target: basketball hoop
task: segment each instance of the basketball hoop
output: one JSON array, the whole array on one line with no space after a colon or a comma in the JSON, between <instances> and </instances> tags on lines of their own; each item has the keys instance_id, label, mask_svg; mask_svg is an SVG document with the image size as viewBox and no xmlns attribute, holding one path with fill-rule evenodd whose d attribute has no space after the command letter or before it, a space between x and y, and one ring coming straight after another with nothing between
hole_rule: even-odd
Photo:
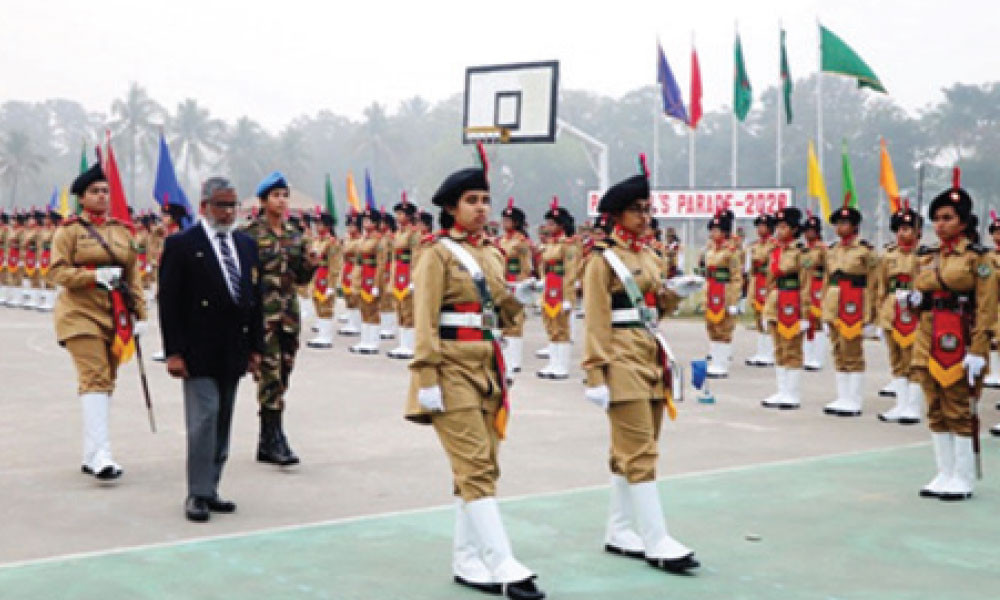
<instances>
[{"instance_id":1,"label":"basketball hoop","mask_svg":"<svg viewBox=\"0 0 1000 600\"><path fill-rule=\"evenodd\" d=\"M521 144L554 143L556 131L556 110L558 98L558 61L537 62L473 67L466 68L466 82L463 119L463 144L484 143Z\"/></svg>"}]
</instances>

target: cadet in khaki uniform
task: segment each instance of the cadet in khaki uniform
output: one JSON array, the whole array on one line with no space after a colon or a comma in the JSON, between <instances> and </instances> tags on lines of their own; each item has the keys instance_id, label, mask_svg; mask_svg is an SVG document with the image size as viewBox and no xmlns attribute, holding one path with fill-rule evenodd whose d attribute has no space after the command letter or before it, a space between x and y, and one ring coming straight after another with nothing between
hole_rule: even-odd
<instances>
[{"instance_id":1,"label":"cadet in khaki uniform","mask_svg":"<svg viewBox=\"0 0 1000 600\"><path fill-rule=\"evenodd\" d=\"M543 322L549 339L549 363L536 373L539 378L562 380L568 378L571 348L570 321L576 289L574 275L577 271L576 263L579 257L573 235L575 230L573 216L564 208L554 198L550 208L544 215L548 239L542 251L539 266L544 286L542 301Z\"/></svg>"},{"instance_id":2,"label":"cadet in khaki uniform","mask_svg":"<svg viewBox=\"0 0 1000 600\"><path fill-rule=\"evenodd\" d=\"M712 378L724 378L728 376L731 354L731 347L735 325L735 316L739 311L738 305L742 289L742 252L736 247L731 238L734 216L731 211L726 210L717 214L708 222L709 241L702 258L704 273L707 281L705 315L707 332L709 337L709 352L711 359L706 374Z\"/></svg>"},{"instance_id":3,"label":"cadet in khaki uniform","mask_svg":"<svg viewBox=\"0 0 1000 600\"><path fill-rule=\"evenodd\" d=\"M26 254L25 242L27 235L27 215L23 213L16 213L14 220L14 224L8 238L8 263L9 285L11 292L11 299L7 304L13 308L21 308L25 302L24 278L25 252Z\"/></svg>"},{"instance_id":4,"label":"cadet in khaki uniform","mask_svg":"<svg viewBox=\"0 0 1000 600\"><path fill-rule=\"evenodd\" d=\"M984 380L984 387L993 388L1000 388L1000 319L994 329L989 357L987 374ZM1000 278L1000 219L994 210L990 210L990 222L988 229L994 248L989 252L994 270ZM1000 425L991 429L991 434L1000 435Z\"/></svg>"},{"instance_id":5,"label":"cadet in khaki uniform","mask_svg":"<svg viewBox=\"0 0 1000 600\"><path fill-rule=\"evenodd\" d=\"M775 353L775 368L777 392L761 402L766 408L797 409L801 405L800 384L803 365L803 338L810 328L809 313L811 303L807 285L809 273L805 263L805 248L796 241L801 230L801 211L793 206L778 210L775 216L776 225L775 246L768 261L770 274L768 293L764 309L764 325L773 334Z\"/></svg>"},{"instance_id":6,"label":"cadet in khaki uniform","mask_svg":"<svg viewBox=\"0 0 1000 600\"><path fill-rule=\"evenodd\" d=\"M8 246L8 240L10 232L10 218L6 211L0 210L0 306L6 306L8 302L9 298L7 262Z\"/></svg>"},{"instance_id":7,"label":"cadet in khaki uniform","mask_svg":"<svg viewBox=\"0 0 1000 600\"><path fill-rule=\"evenodd\" d=\"M503 234L498 244L505 257L505 279L509 286L531 278L533 270L533 248L526 229L526 214L514 204L513 198L510 198L507 206L502 213ZM504 359L509 373L519 373L522 367L523 353L523 332L525 315L522 311L503 331L504 341Z\"/></svg>"},{"instance_id":8,"label":"cadet in khaki uniform","mask_svg":"<svg viewBox=\"0 0 1000 600\"><path fill-rule=\"evenodd\" d=\"M21 308L32 310L38 308L41 300L42 280L39 265L41 252L39 243L42 223L45 214L40 211L33 210L27 214L27 225L22 244L24 251L24 300Z\"/></svg>"},{"instance_id":9,"label":"cadet in khaki uniform","mask_svg":"<svg viewBox=\"0 0 1000 600\"><path fill-rule=\"evenodd\" d=\"M324 212L319 215L316 225L317 231L310 252L316 256L319 264L312 281L312 299L317 317L317 335L306 343L309 348L331 348L333 344L334 324L334 307L336 299L335 278L340 272L341 267L342 245L333 233L335 223L331 214Z\"/></svg>"},{"instance_id":10,"label":"cadet in khaki uniform","mask_svg":"<svg viewBox=\"0 0 1000 600\"><path fill-rule=\"evenodd\" d=\"M389 287L397 305L397 322L399 329L399 346L387 353L390 358L409 359L413 357L414 345L413 299L412 294L413 287L412 274L416 250L422 237L416 223L418 208L408 201L403 191L401 201L393 207L398 230L393 239L393 254L391 260L391 283Z\"/></svg>"},{"instance_id":11,"label":"cadet in khaki uniform","mask_svg":"<svg viewBox=\"0 0 1000 600\"><path fill-rule=\"evenodd\" d=\"M878 325L884 332L884 338L888 349L892 376L890 385L895 393L896 403L893 408L878 415L879 420L907 425L919 423L924 401L922 389L919 383L913 376L911 367L913 347L917 334L918 314L909 308L907 300L917 273L917 247L922 226L922 217L907 206L891 216L891 229L896 236L896 243L888 245L879 263L876 276L875 300L878 312Z\"/></svg>"},{"instance_id":12,"label":"cadet in khaki uniform","mask_svg":"<svg viewBox=\"0 0 1000 600\"><path fill-rule=\"evenodd\" d=\"M387 263L387 248L378 229L382 215L378 210L369 209L360 215L363 231L363 236L355 247L356 259L354 282L359 299L359 306L362 322L359 343L350 347L350 352L368 355L377 354L379 350L380 304L381 293L388 291L383 288Z\"/></svg>"},{"instance_id":13,"label":"cadet in khaki uniform","mask_svg":"<svg viewBox=\"0 0 1000 600\"><path fill-rule=\"evenodd\" d=\"M773 337L764 331L763 312L769 286L769 278L768 261L775 245L774 236L775 221L773 215L759 215L754 220L758 238L747 249L747 300L754 313L754 326L757 331L757 349L755 354L745 360L745 364L751 366L766 367L774 365L774 356Z\"/></svg>"},{"instance_id":14,"label":"cadet in khaki uniform","mask_svg":"<svg viewBox=\"0 0 1000 600\"><path fill-rule=\"evenodd\" d=\"M244 232L256 241L259 257L265 352L261 359L257 391L260 421L260 430L256 461L282 466L296 465L301 461L290 447L283 426L283 414L286 407L286 396L299 345L301 322L297 286L308 284L314 272L315 262L300 231L286 220L289 192L288 182L280 172L273 172L258 185L256 194L261 204L260 216L244 228Z\"/></svg>"},{"instance_id":15,"label":"cadet in khaki uniform","mask_svg":"<svg viewBox=\"0 0 1000 600\"><path fill-rule=\"evenodd\" d=\"M849 417L860 416L862 412L862 398L865 367L863 344L864 337L872 333L876 316L874 287L877 256L870 244L857 238L862 216L856 208L846 206L833 212L829 219L840 239L827 250L827 274L822 311L825 330L830 337L836 373L837 399L823 407L826 414Z\"/></svg>"},{"instance_id":16,"label":"cadet in khaki uniform","mask_svg":"<svg viewBox=\"0 0 1000 600\"><path fill-rule=\"evenodd\" d=\"M822 307L826 268L826 258L827 248L822 239L822 221L808 210L808 216L804 223L803 234L805 241L805 255L803 263L808 273L807 285L810 298L809 320L810 326L803 341L804 371L820 371L825 361L827 336L822 327Z\"/></svg>"},{"instance_id":17,"label":"cadet in khaki uniform","mask_svg":"<svg viewBox=\"0 0 1000 600\"><path fill-rule=\"evenodd\" d=\"M657 256L639 241L650 218L649 184L646 174L640 174L611 186L600 200L597 210L610 216L615 228L610 236L594 247L594 254L588 262L584 279L585 319L585 345L582 366L586 374L585 398L606 412L610 425L611 498L605 548L610 553L646 560L649 565L673 573L682 573L699 566L693 552L669 535L660 502L656 478L659 433L665 410L675 417L668 357L655 330L659 317L675 310L681 295L690 292L689 286L676 286L674 281L666 283Z\"/></svg>"},{"instance_id":18,"label":"cadet in khaki uniform","mask_svg":"<svg viewBox=\"0 0 1000 600\"><path fill-rule=\"evenodd\" d=\"M38 268L40 281L39 298L37 309L43 312L51 312L54 308L56 296L55 286L47 279L52 263L52 244L56 227L62 220L61 215L53 210L43 214L43 225L38 234L37 243L39 251Z\"/></svg>"},{"instance_id":19,"label":"cadet in khaki uniform","mask_svg":"<svg viewBox=\"0 0 1000 600\"><path fill-rule=\"evenodd\" d=\"M357 249L360 243L361 216L352 210L345 219L345 238L343 245L341 268L338 277L338 292L344 300L347 311L344 326L339 329L338 334L346 336L355 336L360 334L361 322L358 291L355 281L357 274Z\"/></svg>"},{"instance_id":20,"label":"cadet in khaki uniform","mask_svg":"<svg viewBox=\"0 0 1000 600\"><path fill-rule=\"evenodd\" d=\"M379 303L379 340L390 340L395 339L397 326L396 307L396 297L392 292L393 285L392 278L392 272L395 236L398 230L398 226L393 215L388 213L383 209L380 213L379 235L380 239L380 250L379 254L385 261L380 272L381 276L378 285L380 290Z\"/></svg>"},{"instance_id":21,"label":"cadet in khaki uniform","mask_svg":"<svg viewBox=\"0 0 1000 600\"><path fill-rule=\"evenodd\" d=\"M50 281L64 289L56 301L54 318L57 341L69 351L76 368L83 415L83 457L81 470L101 480L117 479L123 472L112 456L109 438L109 409L119 363L129 358L127 350L115 346L117 338L140 337L146 328L146 304L142 292L135 251L130 232L124 224L107 216L110 191L99 162L82 174L73 183L70 191L78 197L83 213L64 222L54 236L52 264L48 274ZM129 310L136 320L133 331L121 327L122 320L129 322Z\"/></svg>"},{"instance_id":22,"label":"cadet in khaki uniform","mask_svg":"<svg viewBox=\"0 0 1000 600\"><path fill-rule=\"evenodd\" d=\"M494 329L505 324L518 314L532 282L521 283L512 296L504 281L502 256L483 234L489 211L489 194L485 168L469 168L451 174L432 197L432 204L442 207L441 220L443 231L424 241L416 266L414 300L416 341L415 356L410 364L411 381L406 410L407 420L432 424L451 463L456 512L452 568L455 582L492 594L528 600L545 598L534 584L535 574L514 558L495 497L499 474L498 449L508 414L502 359ZM481 274L484 285L478 288L472 274Z\"/></svg>"},{"instance_id":23,"label":"cadet in khaki uniform","mask_svg":"<svg viewBox=\"0 0 1000 600\"><path fill-rule=\"evenodd\" d=\"M972 496L976 474L973 436L979 435L973 420L972 404L982 391L981 376L984 370L992 332L996 324L998 295L996 277L991 260L985 248L970 241L973 205L971 196L960 186L958 171L956 167L953 187L941 193L932 201L928 213L939 241L936 247L921 247L914 292L909 296L910 305L920 310L920 322L913 357L913 366L926 398L928 423L931 431L938 474L921 490L919 495L946 500L964 500Z\"/></svg>"}]
</instances>

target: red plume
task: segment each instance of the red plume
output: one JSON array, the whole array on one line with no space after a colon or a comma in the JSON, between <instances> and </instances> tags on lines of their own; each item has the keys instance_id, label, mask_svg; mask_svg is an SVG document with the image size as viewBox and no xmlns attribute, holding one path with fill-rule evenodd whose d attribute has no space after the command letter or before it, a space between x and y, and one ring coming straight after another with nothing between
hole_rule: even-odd
<instances>
[{"instance_id":1,"label":"red plume","mask_svg":"<svg viewBox=\"0 0 1000 600\"><path fill-rule=\"evenodd\" d=\"M489 177L489 166L488 159L483 142L479 141L477 144L477 151L484 174L484 175L488 183Z\"/></svg>"},{"instance_id":2,"label":"red plume","mask_svg":"<svg viewBox=\"0 0 1000 600\"><path fill-rule=\"evenodd\" d=\"M408 204L408 200L406 191L404 189L401 193L401 202L404 206Z\"/></svg>"},{"instance_id":3,"label":"red plume","mask_svg":"<svg viewBox=\"0 0 1000 600\"><path fill-rule=\"evenodd\" d=\"M996 211L991 209L989 215L990 213L990 218L992 222L996 222L998 221L998 217Z\"/></svg>"},{"instance_id":4,"label":"red plume","mask_svg":"<svg viewBox=\"0 0 1000 600\"><path fill-rule=\"evenodd\" d=\"M650 177L650 172L649 170L645 153L640 153L639 158L639 164L641 172L647 179Z\"/></svg>"},{"instance_id":5,"label":"red plume","mask_svg":"<svg viewBox=\"0 0 1000 600\"><path fill-rule=\"evenodd\" d=\"M550 209L554 211L554 210L558 209L559 206L558 201L558 197L554 195L552 201L550 205Z\"/></svg>"},{"instance_id":6,"label":"red plume","mask_svg":"<svg viewBox=\"0 0 1000 600\"><path fill-rule=\"evenodd\" d=\"M514 199L513 197L509 197L508 201L507 208L510 209L514 208Z\"/></svg>"},{"instance_id":7,"label":"red plume","mask_svg":"<svg viewBox=\"0 0 1000 600\"><path fill-rule=\"evenodd\" d=\"M807 218L807 219L811 219L813 216L813 214L811 210L809 209L806 210Z\"/></svg>"},{"instance_id":8,"label":"red plume","mask_svg":"<svg viewBox=\"0 0 1000 600\"><path fill-rule=\"evenodd\" d=\"M907 212L910 208L910 202L908 198L904 198L902 201L902 210Z\"/></svg>"},{"instance_id":9,"label":"red plume","mask_svg":"<svg viewBox=\"0 0 1000 600\"><path fill-rule=\"evenodd\" d=\"M960 187L961 175L960 167L953 167L953 188L956 189Z\"/></svg>"}]
</instances>

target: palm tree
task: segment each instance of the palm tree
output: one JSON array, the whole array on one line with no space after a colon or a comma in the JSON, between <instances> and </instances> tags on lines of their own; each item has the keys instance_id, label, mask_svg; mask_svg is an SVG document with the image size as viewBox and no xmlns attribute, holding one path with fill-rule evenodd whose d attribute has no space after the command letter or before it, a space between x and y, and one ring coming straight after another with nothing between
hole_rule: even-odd
<instances>
[{"instance_id":1,"label":"palm tree","mask_svg":"<svg viewBox=\"0 0 1000 600\"><path fill-rule=\"evenodd\" d=\"M114 119L110 124L115 134L122 134L126 141L126 150L128 158L128 169L130 192L130 197L135 199L136 169L137 157L141 154L146 165L151 167L158 138L159 128L165 120L165 111L158 103L151 99L145 89L139 86L136 82L132 82L124 98L115 100L112 104L111 111Z\"/></svg>"},{"instance_id":2,"label":"palm tree","mask_svg":"<svg viewBox=\"0 0 1000 600\"><path fill-rule=\"evenodd\" d=\"M221 151L225 126L222 120L211 118L208 110L199 106L195 100L190 98L179 104L175 116L169 120L169 145L181 166L185 177L190 183L193 170L199 169L206 164L208 154L216 155Z\"/></svg>"},{"instance_id":3,"label":"palm tree","mask_svg":"<svg viewBox=\"0 0 1000 600\"><path fill-rule=\"evenodd\" d=\"M252 186L263 177L272 141L262 126L248 117L243 115L224 135L224 141L225 151L218 164L227 172L242 193L248 193Z\"/></svg>"},{"instance_id":4,"label":"palm tree","mask_svg":"<svg viewBox=\"0 0 1000 600\"><path fill-rule=\"evenodd\" d=\"M21 179L38 173L46 161L45 157L34 150L30 136L21 131L15 130L9 132L0 143L0 177L11 184L11 198L8 207L12 209L16 201L18 183Z\"/></svg>"}]
</instances>

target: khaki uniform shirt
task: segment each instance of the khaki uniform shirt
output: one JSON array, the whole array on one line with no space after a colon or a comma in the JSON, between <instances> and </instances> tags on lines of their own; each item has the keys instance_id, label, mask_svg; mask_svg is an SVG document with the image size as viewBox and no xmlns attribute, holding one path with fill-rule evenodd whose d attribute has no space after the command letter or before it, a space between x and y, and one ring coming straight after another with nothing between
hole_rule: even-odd
<instances>
[{"instance_id":1,"label":"khaki uniform shirt","mask_svg":"<svg viewBox=\"0 0 1000 600\"><path fill-rule=\"evenodd\" d=\"M890 244L885 247L885 252L876 271L875 301L877 308L877 325L881 328L887 330L892 329L895 318L896 299L893 284L894 278L901 275L908 276L910 280L906 286L898 289L913 289L913 284L917 271L918 259L916 246L906 252L895 244Z\"/></svg>"},{"instance_id":2,"label":"khaki uniform shirt","mask_svg":"<svg viewBox=\"0 0 1000 600\"><path fill-rule=\"evenodd\" d=\"M396 250L408 249L410 254L410 271L409 275L411 285L413 281L413 273L416 251L420 243L420 235L414 226L407 226L398 230L392 239L392 253L389 258L390 264L390 269L389 288L386 293L398 293L395 291L396 273ZM399 291L397 298L401 300L406 297L409 293L408 291Z\"/></svg>"},{"instance_id":3,"label":"khaki uniform shirt","mask_svg":"<svg viewBox=\"0 0 1000 600\"><path fill-rule=\"evenodd\" d=\"M77 336L95 336L110 342L114 336L110 292L96 284L94 267L119 266L123 268L123 278L127 285L136 319L146 321L146 306L137 265L137 256L131 234L124 224L109 217L103 224L91 226L105 241L115 256L110 256L99 241L91 235L84 223L91 223L90 217L85 213L65 221L57 230L53 238L52 265L48 273L48 281L64 288L57 298L54 314L57 338L60 343Z\"/></svg>"},{"instance_id":4,"label":"khaki uniform shirt","mask_svg":"<svg viewBox=\"0 0 1000 600\"><path fill-rule=\"evenodd\" d=\"M952 250L943 249L939 246L921 248L918 252L918 270L914 287L925 296L944 289L942 283L953 292L969 294L975 298L975 312L970 332L970 342L967 352L984 358L988 356L992 331L996 324L998 312L998 294L996 276L991 259L982 246L972 244L963 237ZM933 324L932 311L926 310L921 313L913 359L913 366L927 367L931 346Z\"/></svg>"},{"instance_id":5,"label":"khaki uniform shirt","mask_svg":"<svg viewBox=\"0 0 1000 600\"><path fill-rule=\"evenodd\" d=\"M778 268L782 277L791 276L797 276L799 281L800 299L800 320L807 318L809 312L810 300L808 292L808 283L809 271L805 264L806 251L802 243L792 243L781 250ZM777 280L774 275L773 269L769 264L769 289L764 309L764 319L771 322L777 321L778 291Z\"/></svg>"},{"instance_id":6,"label":"khaki uniform shirt","mask_svg":"<svg viewBox=\"0 0 1000 600\"><path fill-rule=\"evenodd\" d=\"M839 313L840 291L839 286L831 283L831 276L838 272L853 276L865 276L867 280L864 296L864 312L863 323L867 325L873 322L876 314L875 281L875 271L878 264L877 254L869 243L854 236L847 244L841 242L833 243L827 251L826 258L827 263L822 314L822 320L831 323L837 319Z\"/></svg>"},{"instance_id":7,"label":"khaki uniform shirt","mask_svg":"<svg viewBox=\"0 0 1000 600\"><path fill-rule=\"evenodd\" d=\"M575 283L579 274L577 264L580 253L577 249L575 241L571 238L562 238L558 240L549 242L543 247L541 255L540 273L543 281L550 261L561 262L563 267L562 290L562 301L571 301L574 297Z\"/></svg>"},{"instance_id":8,"label":"khaki uniform shirt","mask_svg":"<svg viewBox=\"0 0 1000 600\"><path fill-rule=\"evenodd\" d=\"M418 389L440 386L446 411L481 408L484 402L500 399L500 383L497 379L493 342L487 341L441 340L439 329L442 307L462 303L479 303L480 299L471 276L462 265L458 258L439 241L441 234L425 238L414 277L419 282L414 291L414 318L415 340L414 357L410 364L411 380L405 414L407 419L429 424L429 415L417 401ZM457 242L473 256L483 272L496 308L500 326L513 322L522 312L522 307L508 290L504 278L503 258L499 250L484 238L471 242L466 234L453 228L446 235Z\"/></svg>"},{"instance_id":9,"label":"khaki uniform shirt","mask_svg":"<svg viewBox=\"0 0 1000 600\"><path fill-rule=\"evenodd\" d=\"M505 260L505 276L510 275L514 281L522 281L530 277L532 273L532 247L530 239L522 233L516 231L512 234L500 236L499 245L503 252Z\"/></svg>"},{"instance_id":10,"label":"khaki uniform shirt","mask_svg":"<svg viewBox=\"0 0 1000 600\"><path fill-rule=\"evenodd\" d=\"M731 240L725 242L719 247L711 243L706 247L701 260L707 278L708 268L725 268L729 270L730 280L726 287L726 307L737 305L741 297L743 282L742 269L743 265L742 252Z\"/></svg>"},{"instance_id":11,"label":"khaki uniform shirt","mask_svg":"<svg viewBox=\"0 0 1000 600\"><path fill-rule=\"evenodd\" d=\"M763 286L770 287L770 272L768 265L770 257L776 244L775 240L772 235L765 239L758 239L751 244L747 250L748 258L748 267L747 271L748 283L748 289L747 296L752 305L756 297L757 285L755 274L759 269L766 273L767 279ZM763 307L754 306L754 310L762 310Z\"/></svg>"}]
</instances>

